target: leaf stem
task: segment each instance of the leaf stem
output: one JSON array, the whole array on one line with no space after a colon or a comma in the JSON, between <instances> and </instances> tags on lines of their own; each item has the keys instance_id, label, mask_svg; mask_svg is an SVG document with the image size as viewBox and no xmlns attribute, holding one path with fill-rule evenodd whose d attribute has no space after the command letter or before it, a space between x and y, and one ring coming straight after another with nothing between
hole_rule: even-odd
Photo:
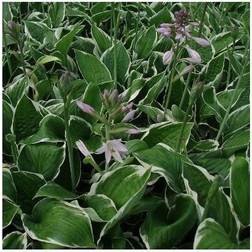
<instances>
[{"instance_id":1,"label":"leaf stem","mask_svg":"<svg viewBox=\"0 0 252 252\"><path fill-rule=\"evenodd\" d=\"M8 45L7 44L6 33L4 33L3 37L4 35L4 41L6 54L8 67L9 69L9 73L11 77L12 74L12 68L10 59L9 54Z\"/></svg>"},{"instance_id":2,"label":"leaf stem","mask_svg":"<svg viewBox=\"0 0 252 252\"><path fill-rule=\"evenodd\" d=\"M70 101L71 101L70 97L69 97L65 95L64 100L64 114L65 126L66 138L68 154L69 163L71 179L72 189L73 191L75 188L75 172L74 168L73 151L73 147L72 142L69 125L69 118L70 120L69 109Z\"/></svg>"},{"instance_id":3,"label":"leaf stem","mask_svg":"<svg viewBox=\"0 0 252 252\"><path fill-rule=\"evenodd\" d=\"M180 132L179 139L177 143L176 150L178 152L180 152L180 149L183 137L184 131L188 118L189 113L191 110L191 108L193 103L191 102L190 102L188 107L187 108L183 121L182 127Z\"/></svg>"},{"instance_id":4,"label":"leaf stem","mask_svg":"<svg viewBox=\"0 0 252 252\"><path fill-rule=\"evenodd\" d=\"M167 87L166 85L165 96L164 113L164 118L167 112L169 103L172 91L172 87L174 75L175 73L175 69L177 58L179 51L180 47L179 46L179 40L176 45L172 67L171 73L169 77L169 81Z\"/></svg>"},{"instance_id":5,"label":"leaf stem","mask_svg":"<svg viewBox=\"0 0 252 252\"><path fill-rule=\"evenodd\" d=\"M188 88L190 81L192 73L192 71L190 71L190 73L188 75L185 87L184 88L184 89L181 100L179 106L181 109L182 107L185 99L186 93L186 92Z\"/></svg>"},{"instance_id":6,"label":"leaf stem","mask_svg":"<svg viewBox=\"0 0 252 252\"><path fill-rule=\"evenodd\" d=\"M202 31L203 27L204 20L208 4L208 2L205 2L203 12L201 17L199 29L198 36L201 36Z\"/></svg>"}]
</instances>

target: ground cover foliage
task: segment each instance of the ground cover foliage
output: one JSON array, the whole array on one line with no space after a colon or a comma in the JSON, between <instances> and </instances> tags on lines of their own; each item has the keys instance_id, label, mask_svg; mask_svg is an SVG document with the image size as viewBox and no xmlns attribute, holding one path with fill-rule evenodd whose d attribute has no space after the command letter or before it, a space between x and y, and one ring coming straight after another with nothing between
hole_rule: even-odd
<instances>
[{"instance_id":1,"label":"ground cover foliage","mask_svg":"<svg viewBox=\"0 0 252 252\"><path fill-rule=\"evenodd\" d=\"M154 249L158 248L231 249L249 248L249 110L249 3L61 3L18 2L3 4L3 173L3 248L27 249L70 248Z\"/></svg>"}]
</instances>

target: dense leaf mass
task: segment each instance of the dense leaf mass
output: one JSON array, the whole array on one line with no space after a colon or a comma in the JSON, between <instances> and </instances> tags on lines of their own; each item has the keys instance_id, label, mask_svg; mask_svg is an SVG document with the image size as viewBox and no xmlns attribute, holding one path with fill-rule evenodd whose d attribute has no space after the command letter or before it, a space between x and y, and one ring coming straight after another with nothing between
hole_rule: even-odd
<instances>
[{"instance_id":1,"label":"dense leaf mass","mask_svg":"<svg viewBox=\"0 0 252 252\"><path fill-rule=\"evenodd\" d=\"M250 238L249 126L250 122L249 79L249 2L198 2L194 3L184 2L127 2L119 3L92 2L34 2L2 2L3 12L3 62L3 172L3 249L249 249Z\"/></svg>"}]
</instances>

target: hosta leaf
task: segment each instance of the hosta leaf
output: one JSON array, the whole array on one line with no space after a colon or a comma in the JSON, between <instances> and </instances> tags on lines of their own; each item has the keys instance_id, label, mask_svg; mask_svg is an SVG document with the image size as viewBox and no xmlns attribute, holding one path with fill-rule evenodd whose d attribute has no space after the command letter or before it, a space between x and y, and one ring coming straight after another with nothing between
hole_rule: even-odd
<instances>
[{"instance_id":1,"label":"hosta leaf","mask_svg":"<svg viewBox=\"0 0 252 252\"><path fill-rule=\"evenodd\" d=\"M224 192L221 188L218 188L218 185L214 183L211 187L209 191L204 213L205 218L212 218L220 224L221 224L226 231L229 236L233 239L235 239L237 232L237 224L231 208L230 199Z\"/></svg>"},{"instance_id":2,"label":"hosta leaf","mask_svg":"<svg viewBox=\"0 0 252 252\"><path fill-rule=\"evenodd\" d=\"M29 82L26 77L23 77L18 79L7 88L6 89L5 91L9 98L10 98L11 102L11 104L15 107L21 96L22 97L24 95L29 85Z\"/></svg>"},{"instance_id":3,"label":"hosta leaf","mask_svg":"<svg viewBox=\"0 0 252 252\"><path fill-rule=\"evenodd\" d=\"M62 53L62 55L67 55L69 49L73 40L76 35L80 30L81 28L78 26L75 27L65 35L61 38L59 39L55 45L55 49Z\"/></svg>"},{"instance_id":4,"label":"hosta leaf","mask_svg":"<svg viewBox=\"0 0 252 252\"><path fill-rule=\"evenodd\" d=\"M165 123L152 124L149 129L147 133L143 138L144 141L151 147L159 143L163 143L168 145L174 149L176 148L180 137L181 130L183 126L183 123L179 122L180 123L169 123L163 122ZM180 151L185 149L190 136L191 130L193 126L193 123L188 122L185 127L181 144Z\"/></svg>"},{"instance_id":5,"label":"hosta leaf","mask_svg":"<svg viewBox=\"0 0 252 252\"><path fill-rule=\"evenodd\" d=\"M196 208L195 204L193 200L190 196L183 194L179 194L176 198L174 206L170 209L169 213L165 204L162 204L157 207L155 211L148 213L146 218L143 224L140 229L140 233L141 237L145 244L148 249L155 249L172 248L178 244L182 240L195 224L197 220L197 215Z\"/></svg>"},{"instance_id":6,"label":"hosta leaf","mask_svg":"<svg viewBox=\"0 0 252 252\"><path fill-rule=\"evenodd\" d=\"M176 192L180 192L184 190L182 175L182 162L180 156L171 150L167 149L165 146L161 145L157 145L153 147L154 148L144 150L139 152L135 153L136 158L138 159L140 163L146 163L151 166L152 166L152 171L153 173L157 173L163 176L165 179L168 185Z\"/></svg>"},{"instance_id":7,"label":"hosta leaf","mask_svg":"<svg viewBox=\"0 0 252 252\"><path fill-rule=\"evenodd\" d=\"M25 145L22 149L19 155L18 160L18 166L21 171L28 171L38 173L44 176L45 179L48 180L54 179L58 175L60 168L64 161L65 157L65 144L60 147L55 144L51 143L52 144L46 143L39 143L37 144L29 145Z\"/></svg>"},{"instance_id":8,"label":"hosta leaf","mask_svg":"<svg viewBox=\"0 0 252 252\"><path fill-rule=\"evenodd\" d=\"M212 59L208 64L206 70L205 76L205 80L207 83L208 84L218 79L222 73L223 72L224 62L224 55L223 53L218 56Z\"/></svg>"},{"instance_id":9,"label":"hosta leaf","mask_svg":"<svg viewBox=\"0 0 252 252\"><path fill-rule=\"evenodd\" d=\"M54 27L58 27L64 19L65 15L65 11L66 7L64 2L55 2L53 3L52 3L49 9L49 13L48 13L52 23Z\"/></svg>"},{"instance_id":10,"label":"hosta leaf","mask_svg":"<svg viewBox=\"0 0 252 252\"><path fill-rule=\"evenodd\" d=\"M40 187L44 185L46 182L42 176L38 174L24 171L14 171L13 174L13 179L15 183L15 185L17 189L17 202L20 206L23 212L28 213L30 213L32 209L34 204L37 202L32 199Z\"/></svg>"},{"instance_id":11,"label":"hosta leaf","mask_svg":"<svg viewBox=\"0 0 252 252\"><path fill-rule=\"evenodd\" d=\"M48 41L53 42L53 38L54 39L52 30L50 30L50 28L43 23L39 22L29 21L27 20L23 23L25 23L26 32L29 37L38 42L42 44L47 40Z\"/></svg>"},{"instance_id":12,"label":"hosta leaf","mask_svg":"<svg viewBox=\"0 0 252 252\"><path fill-rule=\"evenodd\" d=\"M151 26L149 29L145 30L136 42L136 45L135 50L138 56L138 58L145 58L149 56L152 51L152 50L154 47L157 37L156 31L154 26Z\"/></svg>"},{"instance_id":13,"label":"hosta leaf","mask_svg":"<svg viewBox=\"0 0 252 252\"><path fill-rule=\"evenodd\" d=\"M231 199L235 211L238 217L242 224L246 226L249 225L250 221L250 184L249 165L245 158L239 157L237 157L232 164L230 176Z\"/></svg>"},{"instance_id":14,"label":"hosta leaf","mask_svg":"<svg viewBox=\"0 0 252 252\"><path fill-rule=\"evenodd\" d=\"M112 199L118 209L124 205L137 191L139 191L147 177L149 177L150 170L145 168L141 166L132 165L128 166L120 167L114 170L108 172L100 179L98 183L94 183L91 188L89 193L90 195L99 194L103 194Z\"/></svg>"},{"instance_id":15,"label":"hosta leaf","mask_svg":"<svg viewBox=\"0 0 252 252\"><path fill-rule=\"evenodd\" d=\"M3 228L4 228L10 225L13 219L19 210L19 207L14 203L6 199L3 199Z\"/></svg>"},{"instance_id":16,"label":"hosta leaf","mask_svg":"<svg viewBox=\"0 0 252 252\"><path fill-rule=\"evenodd\" d=\"M226 112L222 105L220 104L216 97L216 94L215 89L216 88L212 87L208 89L203 93L203 100L209 109L213 112L216 117L216 118L220 123L222 120L223 117L224 119L225 112Z\"/></svg>"},{"instance_id":17,"label":"hosta leaf","mask_svg":"<svg viewBox=\"0 0 252 252\"><path fill-rule=\"evenodd\" d=\"M59 201L54 199L43 199L36 204L34 208L31 216L24 214L22 218L25 230L30 237L35 240L46 242L66 247L77 248L93 248L95 247L91 223L89 218L87 214L81 208L63 201Z\"/></svg>"},{"instance_id":18,"label":"hosta leaf","mask_svg":"<svg viewBox=\"0 0 252 252\"><path fill-rule=\"evenodd\" d=\"M28 144L32 144L42 142L60 142L64 141L65 128L64 121L63 119L57 116L52 114L48 114L41 120L39 125L39 129L36 133L22 141L23 143Z\"/></svg>"},{"instance_id":19,"label":"hosta leaf","mask_svg":"<svg viewBox=\"0 0 252 252\"><path fill-rule=\"evenodd\" d=\"M13 126L13 131L16 136L16 138L17 142L31 135L37 131L39 126L39 123L42 118L41 114L35 106L33 102L25 95L19 100L14 113Z\"/></svg>"},{"instance_id":20,"label":"hosta leaf","mask_svg":"<svg viewBox=\"0 0 252 252\"><path fill-rule=\"evenodd\" d=\"M118 43L104 52L102 56L102 60L109 70L113 79L114 79L114 66L116 63L116 75L117 79L120 83L124 82L130 66L130 57L127 51L122 42L118 42ZM116 62L115 64L114 60L116 56Z\"/></svg>"},{"instance_id":21,"label":"hosta leaf","mask_svg":"<svg viewBox=\"0 0 252 252\"><path fill-rule=\"evenodd\" d=\"M76 50L75 52L77 64L82 75L88 82L92 82L96 84L101 84L99 83L110 81L111 79L111 75L109 71L106 66L93 55Z\"/></svg>"},{"instance_id":22,"label":"hosta leaf","mask_svg":"<svg viewBox=\"0 0 252 252\"><path fill-rule=\"evenodd\" d=\"M93 23L91 30L92 36L96 43L98 47L98 48L102 53L110 47L111 47L112 44L110 36L107 34L101 29L94 24Z\"/></svg>"},{"instance_id":23,"label":"hosta leaf","mask_svg":"<svg viewBox=\"0 0 252 252\"><path fill-rule=\"evenodd\" d=\"M222 50L227 48L227 46L229 46L233 43L233 39L231 33L232 32L224 32L222 33L221 33L215 36L212 40L213 41L211 41L215 50L215 54L216 53Z\"/></svg>"},{"instance_id":24,"label":"hosta leaf","mask_svg":"<svg viewBox=\"0 0 252 252\"><path fill-rule=\"evenodd\" d=\"M107 188L109 186L108 190L105 191L106 193L112 195L111 199L115 202L115 204L122 203L122 200L127 201L120 208L116 214L103 228L100 234L100 239L99 237L98 244L99 244L103 236L113 227L124 217L129 214L132 209L139 201L143 195L146 186L150 176L151 169L133 165L129 166L120 167L109 174L105 174L100 181L105 187L105 183L108 183L108 186L103 188ZM98 188L99 190L102 189L99 185L93 184L93 189ZM115 189L115 192L110 192L111 188L117 188L118 184L120 185L119 188L120 190ZM123 184L121 178L119 178L119 184L117 178L123 175ZM117 197L121 197L123 195L122 199L119 203ZM129 173L127 177L125 177L125 173ZM107 178L105 177L110 176Z\"/></svg>"},{"instance_id":25,"label":"hosta leaf","mask_svg":"<svg viewBox=\"0 0 252 252\"><path fill-rule=\"evenodd\" d=\"M171 16L169 12L169 10L166 6L163 8L157 13L150 18L150 23L151 25L155 25L157 26L161 24L162 23L170 23L172 20Z\"/></svg>"},{"instance_id":26,"label":"hosta leaf","mask_svg":"<svg viewBox=\"0 0 252 252\"><path fill-rule=\"evenodd\" d=\"M222 226L213 219L209 218L205 220L198 226L194 241L194 249L237 249L238 245L232 240Z\"/></svg>"},{"instance_id":27,"label":"hosta leaf","mask_svg":"<svg viewBox=\"0 0 252 252\"><path fill-rule=\"evenodd\" d=\"M27 245L27 237L26 233L22 233L18 231L14 231L6 235L3 239L3 249L26 249Z\"/></svg>"},{"instance_id":28,"label":"hosta leaf","mask_svg":"<svg viewBox=\"0 0 252 252\"><path fill-rule=\"evenodd\" d=\"M249 125L250 121L250 105L245 105L230 113L226 124L225 133L227 134L231 134L231 133L241 129Z\"/></svg>"},{"instance_id":29,"label":"hosta leaf","mask_svg":"<svg viewBox=\"0 0 252 252\"><path fill-rule=\"evenodd\" d=\"M13 180L13 178L10 170L6 168L3 168L2 174L3 176L3 196L15 202L17 197L17 192L15 184Z\"/></svg>"},{"instance_id":30,"label":"hosta leaf","mask_svg":"<svg viewBox=\"0 0 252 252\"><path fill-rule=\"evenodd\" d=\"M245 129L247 130L237 131L239 132L235 133L229 138L224 142L222 147L224 152L227 156L230 156L237 151L242 149L246 149L249 143L250 139L249 140L250 133L249 129Z\"/></svg>"},{"instance_id":31,"label":"hosta leaf","mask_svg":"<svg viewBox=\"0 0 252 252\"><path fill-rule=\"evenodd\" d=\"M192 164L184 163L183 168L183 177L187 179L189 184L190 188L197 193L199 203L203 206L204 206L206 201L213 177L203 168L199 166Z\"/></svg>"},{"instance_id":32,"label":"hosta leaf","mask_svg":"<svg viewBox=\"0 0 252 252\"><path fill-rule=\"evenodd\" d=\"M88 206L89 207L95 210L95 211L98 215L103 221L108 221L112 219L110 218L113 218L117 212L116 206L112 200L103 194L96 194L92 195L86 195L85 194L84 199Z\"/></svg>"},{"instance_id":33,"label":"hosta leaf","mask_svg":"<svg viewBox=\"0 0 252 252\"><path fill-rule=\"evenodd\" d=\"M42 197L53 198L61 200L67 200L76 198L77 196L76 194L72 192L67 190L61 186L55 183L55 182L50 181L46 183L46 184L39 188L39 189L34 197L35 198Z\"/></svg>"},{"instance_id":34,"label":"hosta leaf","mask_svg":"<svg viewBox=\"0 0 252 252\"><path fill-rule=\"evenodd\" d=\"M37 64L41 64L42 65L52 62L59 62L60 60L58 57L50 55L45 55L41 57L40 57L37 62Z\"/></svg>"}]
</instances>

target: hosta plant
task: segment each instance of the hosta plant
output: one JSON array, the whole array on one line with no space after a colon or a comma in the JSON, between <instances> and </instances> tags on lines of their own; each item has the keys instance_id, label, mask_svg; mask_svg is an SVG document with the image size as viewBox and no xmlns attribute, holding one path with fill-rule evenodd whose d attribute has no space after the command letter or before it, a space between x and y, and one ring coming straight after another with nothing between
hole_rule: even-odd
<instances>
[{"instance_id":1,"label":"hosta plant","mask_svg":"<svg viewBox=\"0 0 252 252\"><path fill-rule=\"evenodd\" d=\"M249 2L199 2L195 3L183 2L119 2L84 2L35 2L2 2L3 80L2 104L3 108L3 240L2 245L5 249L248 249L250 241L249 125L250 121L249 79Z\"/></svg>"}]
</instances>

